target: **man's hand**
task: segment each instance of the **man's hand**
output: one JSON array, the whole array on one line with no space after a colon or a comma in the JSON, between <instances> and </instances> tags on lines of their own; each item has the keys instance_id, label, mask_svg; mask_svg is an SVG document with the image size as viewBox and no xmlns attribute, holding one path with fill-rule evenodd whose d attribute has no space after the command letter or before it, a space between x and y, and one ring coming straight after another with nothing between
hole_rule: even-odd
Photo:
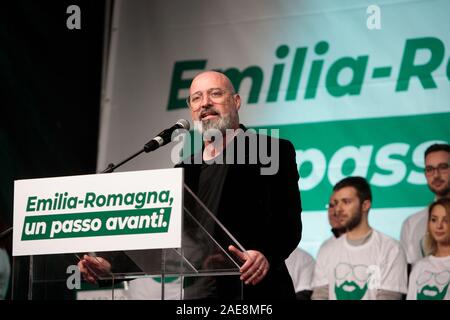
<instances>
[{"instance_id":1,"label":"man's hand","mask_svg":"<svg viewBox=\"0 0 450 320\"><path fill-rule=\"evenodd\" d=\"M221 265L224 263L225 259L223 253L217 253L209 256L204 260L203 264L203 268L206 269L213 268L214 270L214 266Z\"/></svg>"},{"instance_id":2,"label":"man's hand","mask_svg":"<svg viewBox=\"0 0 450 320\"><path fill-rule=\"evenodd\" d=\"M95 257L84 255L82 259L78 263L78 267L85 280L90 283L95 284L97 283L97 277L103 275L109 274L111 270L111 265L108 261L103 258L99 257Z\"/></svg>"},{"instance_id":3,"label":"man's hand","mask_svg":"<svg viewBox=\"0 0 450 320\"><path fill-rule=\"evenodd\" d=\"M232 245L228 246L228 250L234 254L240 261L244 263L240 269L241 275L240 279L246 283L244 284L250 284L255 285L261 281L266 275L270 268L270 264L266 258L261 252L254 250L248 250L244 252L241 251Z\"/></svg>"}]
</instances>

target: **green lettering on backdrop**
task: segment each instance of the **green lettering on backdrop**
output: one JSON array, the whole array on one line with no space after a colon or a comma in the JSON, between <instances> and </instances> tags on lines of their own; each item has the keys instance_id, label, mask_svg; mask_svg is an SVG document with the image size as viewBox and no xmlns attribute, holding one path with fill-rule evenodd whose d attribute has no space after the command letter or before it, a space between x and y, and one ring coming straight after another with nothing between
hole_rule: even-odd
<instances>
[{"instance_id":1,"label":"green lettering on backdrop","mask_svg":"<svg viewBox=\"0 0 450 320\"><path fill-rule=\"evenodd\" d=\"M417 78L420 82L424 89L438 88L432 73L440 66L444 58L445 50L444 44L440 39L433 37L425 37L406 40L396 83L395 92L408 91L411 78ZM326 73L325 87L330 95L337 98L349 95L357 96L361 94L369 59L368 54L356 57L342 57L333 62ZM215 69L224 73L229 77L237 92L244 94L240 89L243 81L248 79L251 83L247 100L247 104L257 104L260 100L263 84L268 80L268 90L265 102L270 103L277 102L285 73L285 62L274 64L271 75L266 80L262 66L250 66L241 70L235 67L231 67L227 69ZM175 61L171 82L167 110L173 110L187 107L185 101L187 94L180 95L180 91L188 89L192 79L183 77L183 73L189 71L198 73L207 69L207 60ZM296 49L288 79L285 101L295 101L298 95L302 73L308 48L301 47ZM311 65L310 71L307 77L304 99L312 99L316 97L325 61L324 59L313 59ZM392 68L396 66L376 66L372 71L372 78L376 79L390 76ZM288 45L282 43L275 52L275 56L279 59L286 59L289 55L290 49ZM325 41L321 41L316 44L314 51L318 56L323 56L328 52L330 45ZM352 73L350 81L344 84L338 82L341 72L348 68ZM425 63L417 63L418 57L421 53L429 53L430 57ZM447 77L450 81L450 59L446 69Z\"/></svg>"},{"instance_id":2,"label":"green lettering on backdrop","mask_svg":"<svg viewBox=\"0 0 450 320\"><path fill-rule=\"evenodd\" d=\"M252 103L258 103L259 96L261 91L263 80L263 72L261 68L257 66L250 66L241 72L236 68L231 68L223 71L223 73L229 77L236 91L238 92L242 82L245 78L251 78L252 83L247 103L251 104Z\"/></svg>"},{"instance_id":3,"label":"green lettering on backdrop","mask_svg":"<svg viewBox=\"0 0 450 320\"><path fill-rule=\"evenodd\" d=\"M311 123L263 127L269 129L279 129L280 137L289 139L294 145L298 155L303 154L297 158L298 169L301 177L299 184L301 190L303 209L307 211L314 210L324 210L333 186L339 179L345 176L356 174L365 176L371 184L373 193L373 208L395 208L425 206L434 198L426 184L423 171L423 155L429 141L443 141L450 142L450 131L447 126L450 121L450 113L436 114L369 119L360 119L319 123ZM352 136L351 142L346 138Z\"/></svg>"},{"instance_id":4,"label":"green lettering on backdrop","mask_svg":"<svg viewBox=\"0 0 450 320\"><path fill-rule=\"evenodd\" d=\"M360 95L361 89L364 78L368 60L368 56L361 56L356 59L348 57L342 58L336 61L330 68L327 74L326 81L326 87L328 91L332 96L339 97L346 95ZM338 78L341 71L346 68L350 68L352 71L352 78L350 82L346 85L342 85L338 83Z\"/></svg>"},{"instance_id":5,"label":"green lettering on backdrop","mask_svg":"<svg viewBox=\"0 0 450 320\"><path fill-rule=\"evenodd\" d=\"M183 73L186 71L192 71L194 70L198 72L205 69L206 64L208 60L193 60L189 61L180 61L176 62L173 71L170 90L169 97L168 109L179 109L187 107L185 100L187 96L185 97L179 98L179 91L184 89L188 89L193 78L183 78Z\"/></svg>"},{"instance_id":6,"label":"green lettering on backdrop","mask_svg":"<svg viewBox=\"0 0 450 320\"><path fill-rule=\"evenodd\" d=\"M272 79L270 84L269 91L267 97L266 102L276 102L278 99L278 95L279 91L284 69L284 64L276 64L273 69L272 75ZM289 48L287 45L283 45L278 48L276 52L276 56L281 59L285 58L289 53Z\"/></svg>"},{"instance_id":7,"label":"green lettering on backdrop","mask_svg":"<svg viewBox=\"0 0 450 320\"><path fill-rule=\"evenodd\" d=\"M307 48L298 48L295 55L292 68L290 77L288 87L286 94L286 101L292 101L297 99L297 95L299 88L300 80L304 64L307 51Z\"/></svg>"},{"instance_id":8,"label":"green lettering on backdrop","mask_svg":"<svg viewBox=\"0 0 450 320\"><path fill-rule=\"evenodd\" d=\"M305 94L304 99L310 99L315 98L319 84L320 77L324 61L325 60L314 60L311 69L308 80ZM317 55L321 55L325 54L328 50L329 46L328 42L323 41L318 43L315 47L315 51Z\"/></svg>"},{"instance_id":9,"label":"green lettering on backdrop","mask_svg":"<svg viewBox=\"0 0 450 320\"><path fill-rule=\"evenodd\" d=\"M442 61L444 56L444 44L439 39L431 37L426 38L408 39L405 45L404 52L397 82L396 91L408 91L410 79L414 77L418 78L425 89L433 88L437 87L432 75L432 72L438 68ZM418 50L428 50L430 53L430 58L427 63L415 65L414 63Z\"/></svg>"}]
</instances>

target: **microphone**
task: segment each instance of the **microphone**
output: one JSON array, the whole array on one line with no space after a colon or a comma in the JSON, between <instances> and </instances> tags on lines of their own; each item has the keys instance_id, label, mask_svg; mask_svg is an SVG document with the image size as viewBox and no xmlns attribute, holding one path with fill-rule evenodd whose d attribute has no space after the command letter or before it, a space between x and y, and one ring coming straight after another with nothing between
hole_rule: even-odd
<instances>
[{"instance_id":1,"label":"microphone","mask_svg":"<svg viewBox=\"0 0 450 320\"><path fill-rule=\"evenodd\" d=\"M180 129L190 130L190 124L187 120L183 119L179 119L176 124L169 128L164 130L161 132L155 137L147 143L146 143L144 147L144 151L147 153L155 150L160 147L165 145L170 142L171 142L172 134L175 130Z\"/></svg>"},{"instance_id":2,"label":"microphone","mask_svg":"<svg viewBox=\"0 0 450 320\"><path fill-rule=\"evenodd\" d=\"M116 169L129 161L139 155L144 151L147 153L153 151L166 144L171 142L173 132L178 129L184 129L189 130L190 126L189 122L184 119L179 119L176 124L169 128L164 130L151 140L145 144L143 148L139 151L130 156L116 165L112 163L109 164L107 168L100 172L103 173L111 173Z\"/></svg>"}]
</instances>

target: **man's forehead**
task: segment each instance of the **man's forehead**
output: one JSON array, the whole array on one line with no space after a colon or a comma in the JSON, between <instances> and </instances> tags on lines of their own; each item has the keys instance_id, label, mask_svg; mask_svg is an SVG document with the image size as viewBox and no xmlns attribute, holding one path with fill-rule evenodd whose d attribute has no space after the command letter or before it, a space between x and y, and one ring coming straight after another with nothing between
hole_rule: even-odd
<instances>
[{"instance_id":1,"label":"man's forehead","mask_svg":"<svg viewBox=\"0 0 450 320\"><path fill-rule=\"evenodd\" d=\"M191 93L199 91L204 91L208 90L212 88L220 88L225 89L229 86L229 82L225 76L219 73L207 72L209 73L204 73L196 76L192 82L190 89Z\"/></svg>"},{"instance_id":2,"label":"man's forehead","mask_svg":"<svg viewBox=\"0 0 450 320\"><path fill-rule=\"evenodd\" d=\"M425 158L425 163L428 164L448 163L450 160L450 155L448 152L444 151L436 151L427 155L426 160Z\"/></svg>"},{"instance_id":3,"label":"man's forehead","mask_svg":"<svg viewBox=\"0 0 450 320\"><path fill-rule=\"evenodd\" d=\"M335 201L336 200L343 199L341 198L356 197L357 195L357 191L354 187L350 186L346 186L348 187L344 187L334 192L332 198L331 196L331 200Z\"/></svg>"}]
</instances>

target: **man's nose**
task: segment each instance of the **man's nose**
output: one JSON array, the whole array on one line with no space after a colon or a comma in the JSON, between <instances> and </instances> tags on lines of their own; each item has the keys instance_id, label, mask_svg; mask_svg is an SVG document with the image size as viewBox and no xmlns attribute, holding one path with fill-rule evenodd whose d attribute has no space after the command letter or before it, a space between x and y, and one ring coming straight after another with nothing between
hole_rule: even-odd
<instances>
[{"instance_id":1,"label":"man's nose","mask_svg":"<svg viewBox=\"0 0 450 320\"><path fill-rule=\"evenodd\" d=\"M432 173L432 177L441 177L442 174L440 169L436 167L436 169L435 167Z\"/></svg>"},{"instance_id":2,"label":"man's nose","mask_svg":"<svg viewBox=\"0 0 450 320\"><path fill-rule=\"evenodd\" d=\"M202 108L207 107L211 105L211 99L209 94L206 94L202 96L201 105Z\"/></svg>"}]
</instances>

